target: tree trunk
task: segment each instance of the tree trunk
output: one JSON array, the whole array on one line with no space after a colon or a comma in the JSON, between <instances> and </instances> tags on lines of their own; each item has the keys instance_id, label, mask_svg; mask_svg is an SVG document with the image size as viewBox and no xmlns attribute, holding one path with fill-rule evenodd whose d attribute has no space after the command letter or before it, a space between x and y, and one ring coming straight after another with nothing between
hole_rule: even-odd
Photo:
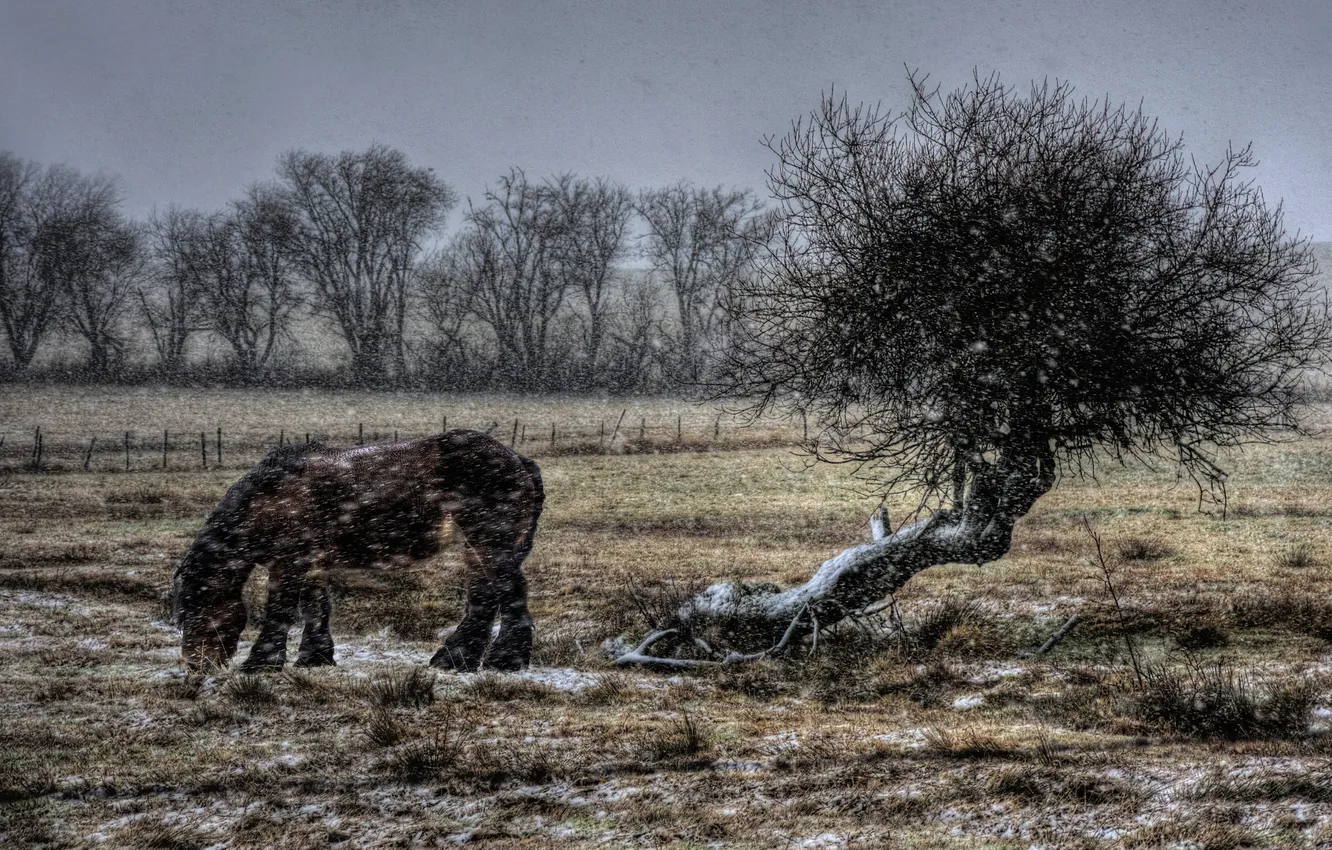
<instances>
[{"instance_id":1,"label":"tree trunk","mask_svg":"<svg viewBox=\"0 0 1332 850\"><path fill-rule=\"evenodd\" d=\"M868 543L851 547L825 562L805 584L783 591L773 592L735 584L714 584L684 604L670 627L647 637L636 649L620 654L615 663L681 667L751 660L772 654L871 605L902 587L912 576L933 565L947 563L984 563L998 559L1009 550L1013 526L1054 483L1056 474L1053 454L1047 446L1021 451L1008 450L975 472L961 506L941 510L926 519ZM704 652L705 658L661 657L647 653L653 647Z\"/></svg>"}]
</instances>

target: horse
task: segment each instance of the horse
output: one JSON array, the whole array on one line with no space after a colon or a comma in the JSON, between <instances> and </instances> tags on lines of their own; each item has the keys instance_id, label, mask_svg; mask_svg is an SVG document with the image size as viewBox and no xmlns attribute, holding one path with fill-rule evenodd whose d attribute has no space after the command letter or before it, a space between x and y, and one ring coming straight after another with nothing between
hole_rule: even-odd
<instances>
[{"instance_id":1,"label":"horse","mask_svg":"<svg viewBox=\"0 0 1332 850\"><path fill-rule=\"evenodd\" d=\"M310 667L335 664L331 627L332 603L325 578L335 569L402 564L429 558L440 550L446 519L464 540L466 603L464 618L431 659L431 666L460 671L521 669L530 663L533 628L527 605L527 581L520 567L532 548L545 497L539 465L482 432L454 429L443 434L391 444L338 448L312 443L275 448L229 490L207 518L173 574L173 608L182 632L182 656L191 673L228 666L247 620L242 588L254 567L268 567L268 594L261 627L242 669L246 671L280 670L286 662L288 631L301 619L304 623L295 666ZM499 613L499 632L491 642L492 623Z\"/></svg>"}]
</instances>

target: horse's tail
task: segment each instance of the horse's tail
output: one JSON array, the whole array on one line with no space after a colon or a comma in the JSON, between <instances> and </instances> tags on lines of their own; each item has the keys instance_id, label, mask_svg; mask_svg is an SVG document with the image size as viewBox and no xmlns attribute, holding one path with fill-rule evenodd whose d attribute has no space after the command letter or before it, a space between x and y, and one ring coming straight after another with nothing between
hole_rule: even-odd
<instances>
[{"instance_id":1,"label":"horse's tail","mask_svg":"<svg viewBox=\"0 0 1332 850\"><path fill-rule=\"evenodd\" d=\"M521 563L531 551L533 547L539 519L543 509L545 497L542 475L540 468L536 462L529 458L519 455L521 461L531 477L534 488L534 504L530 524L522 542L516 547L515 552L517 563Z\"/></svg>"}]
</instances>

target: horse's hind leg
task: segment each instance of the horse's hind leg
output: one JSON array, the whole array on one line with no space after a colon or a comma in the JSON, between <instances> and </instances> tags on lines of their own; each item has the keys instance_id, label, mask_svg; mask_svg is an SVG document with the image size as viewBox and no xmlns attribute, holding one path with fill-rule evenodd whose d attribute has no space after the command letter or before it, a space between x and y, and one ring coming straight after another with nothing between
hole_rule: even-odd
<instances>
[{"instance_id":1,"label":"horse's hind leg","mask_svg":"<svg viewBox=\"0 0 1332 850\"><path fill-rule=\"evenodd\" d=\"M307 582L301 592L299 606L304 622L304 626L295 667L335 666L334 647L330 626L332 608L330 594L323 584Z\"/></svg>"},{"instance_id":2,"label":"horse's hind leg","mask_svg":"<svg viewBox=\"0 0 1332 850\"><path fill-rule=\"evenodd\" d=\"M297 558L285 559L280 557L270 565L268 591L263 623L249 654L241 669L248 672L281 669L285 664L289 629L298 621L299 602L305 575L310 565L310 560L306 555Z\"/></svg>"},{"instance_id":3,"label":"horse's hind leg","mask_svg":"<svg viewBox=\"0 0 1332 850\"><path fill-rule=\"evenodd\" d=\"M493 574L470 541L464 548L464 558L466 566L466 608L463 620L445 641L443 647L430 659L431 666L465 672L476 671L479 667L490 639L491 628L499 604Z\"/></svg>"},{"instance_id":4,"label":"horse's hind leg","mask_svg":"<svg viewBox=\"0 0 1332 850\"><path fill-rule=\"evenodd\" d=\"M494 560L497 569L496 586L499 597L500 630L485 659L485 667L506 671L522 669L530 664L533 640L533 626L527 603L527 581L521 569L522 556L517 553L506 552L497 555Z\"/></svg>"}]
</instances>

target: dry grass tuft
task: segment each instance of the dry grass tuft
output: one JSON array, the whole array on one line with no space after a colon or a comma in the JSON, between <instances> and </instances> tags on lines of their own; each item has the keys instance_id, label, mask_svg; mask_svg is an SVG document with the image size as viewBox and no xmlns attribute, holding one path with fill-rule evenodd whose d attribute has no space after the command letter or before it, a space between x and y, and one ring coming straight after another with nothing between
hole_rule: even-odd
<instances>
[{"instance_id":1,"label":"dry grass tuft","mask_svg":"<svg viewBox=\"0 0 1332 850\"><path fill-rule=\"evenodd\" d=\"M1296 570L1306 570L1320 563L1313 545L1306 542L1301 542L1273 556L1273 564L1277 569Z\"/></svg>"},{"instance_id":2,"label":"dry grass tuft","mask_svg":"<svg viewBox=\"0 0 1332 850\"><path fill-rule=\"evenodd\" d=\"M273 685L268 676L261 675L237 674L228 680L221 692L228 701L240 708L254 710L266 707L276 702L277 698Z\"/></svg>"},{"instance_id":3,"label":"dry grass tuft","mask_svg":"<svg viewBox=\"0 0 1332 850\"><path fill-rule=\"evenodd\" d=\"M648 761L657 762L696 756L710 749L712 742L711 730L700 724L689 712L683 712L665 729L647 729L635 735L632 740L633 748L638 756Z\"/></svg>"},{"instance_id":4,"label":"dry grass tuft","mask_svg":"<svg viewBox=\"0 0 1332 850\"><path fill-rule=\"evenodd\" d=\"M1180 668L1146 670L1142 690L1133 697L1132 715L1143 722L1183 738L1214 740L1292 739L1306 736L1317 693L1316 688L1309 681L1299 680L1261 685L1223 662L1212 664L1192 663Z\"/></svg>"},{"instance_id":5,"label":"dry grass tuft","mask_svg":"<svg viewBox=\"0 0 1332 850\"><path fill-rule=\"evenodd\" d=\"M1237 595L1231 600L1229 618L1235 628L1248 628L1267 629L1305 634L1325 640L1332 640L1332 602L1321 596L1287 587L1248 591Z\"/></svg>"},{"instance_id":6,"label":"dry grass tuft","mask_svg":"<svg viewBox=\"0 0 1332 850\"><path fill-rule=\"evenodd\" d=\"M924 748L926 752L946 758L967 760L1012 759L1021 756L1024 750L1022 746L1010 738L974 729L951 730L935 727L924 732Z\"/></svg>"},{"instance_id":7,"label":"dry grass tuft","mask_svg":"<svg viewBox=\"0 0 1332 850\"><path fill-rule=\"evenodd\" d=\"M368 687L370 697L375 704L383 708L403 707L408 708L426 707L435 701L436 674L418 666L384 673L372 677Z\"/></svg>"},{"instance_id":8,"label":"dry grass tuft","mask_svg":"<svg viewBox=\"0 0 1332 850\"><path fill-rule=\"evenodd\" d=\"M588 705L610 705L624 703L632 696L634 689L628 678L620 673L611 672L597 675L595 684L583 690L577 698L580 703Z\"/></svg>"},{"instance_id":9,"label":"dry grass tuft","mask_svg":"<svg viewBox=\"0 0 1332 850\"><path fill-rule=\"evenodd\" d=\"M1288 773L1284 774L1264 774L1230 777L1223 775L1215 775L1199 783L1189 794L1192 799L1234 803L1264 803L1294 801L1309 804L1323 804L1332 803L1332 778L1324 773Z\"/></svg>"},{"instance_id":10,"label":"dry grass tuft","mask_svg":"<svg viewBox=\"0 0 1332 850\"><path fill-rule=\"evenodd\" d=\"M1116 545L1116 552L1122 561L1146 562L1161 560L1175 555L1178 551L1161 537L1139 537L1135 536L1121 539Z\"/></svg>"},{"instance_id":11,"label":"dry grass tuft","mask_svg":"<svg viewBox=\"0 0 1332 850\"><path fill-rule=\"evenodd\" d=\"M366 738L373 745L379 747L391 747L400 743L408 737L409 731L408 727L387 710L382 707L373 712L370 718L364 725L363 731Z\"/></svg>"},{"instance_id":12,"label":"dry grass tuft","mask_svg":"<svg viewBox=\"0 0 1332 850\"><path fill-rule=\"evenodd\" d=\"M469 746L474 735L474 727L464 716L446 704L443 709L431 715L432 728L427 737L411 740L393 748L380 764L396 777L411 783L439 777L446 774L469 772L472 767L468 754Z\"/></svg>"},{"instance_id":13,"label":"dry grass tuft","mask_svg":"<svg viewBox=\"0 0 1332 850\"><path fill-rule=\"evenodd\" d=\"M518 676L510 676L493 672L481 672L464 686L464 691L477 700L489 702L548 701L559 695L556 690L542 683Z\"/></svg>"}]
</instances>

